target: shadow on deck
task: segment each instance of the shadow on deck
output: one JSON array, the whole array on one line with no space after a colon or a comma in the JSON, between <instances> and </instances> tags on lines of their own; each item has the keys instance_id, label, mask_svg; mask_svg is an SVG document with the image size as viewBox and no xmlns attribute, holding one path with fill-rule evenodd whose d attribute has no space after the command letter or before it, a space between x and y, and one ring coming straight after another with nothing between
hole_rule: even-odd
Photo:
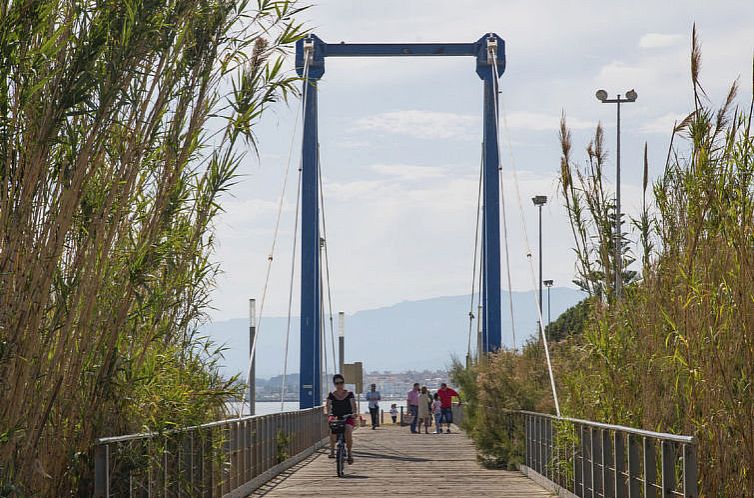
<instances>
[{"instance_id":1,"label":"shadow on deck","mask_svg":"<svg viewBox=\"0 0 754 498\"><path fill-rule=\"evenodd\" d=\"M362 427L355 432L354 451L354 464L348 467L346 478L336 478L334 460L328 459L326 450L321 450L259 488L250 496L284 497L331 496L366 497L383 496L434 496L518 498L554 496L519 472L486 469L478 464L473 444L463 433L443 434L410 434L408 429L389 425L374 431Z\"/></svg>"}]
</instances>

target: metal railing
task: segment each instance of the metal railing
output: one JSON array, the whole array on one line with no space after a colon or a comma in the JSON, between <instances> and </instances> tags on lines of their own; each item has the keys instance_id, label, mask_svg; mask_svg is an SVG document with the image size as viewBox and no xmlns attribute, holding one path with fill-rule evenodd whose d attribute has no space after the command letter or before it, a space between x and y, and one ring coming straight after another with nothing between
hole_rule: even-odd
<instances>
[{"instance_id":1,"label":"metal railing","mask_svg":"<svg viewBox=\"0 0 754 498\"><path fill-rule=\"evenodd\" d=\"M161 433L149 433L100 438L95 445L95 498L124 497L201 497L244 496L260 484L285 469L286 463L316 448L328 434L327 422L321 407L306 410L230 419Z\"/></svg>"},{"instance_id":2,"label":"metal railing","mask_svg":"<svg viewBox=\"0 0 754 498\"><path fill-rule=\"evenodd\" d=\"M697 498L697 444L694 437L652 432L626 427L523 411L512 412L512 417L523 418L525 436L525 465L544 478L579 497L590 498L665 498L678 497Z\"/></svg>"}]
</instances>

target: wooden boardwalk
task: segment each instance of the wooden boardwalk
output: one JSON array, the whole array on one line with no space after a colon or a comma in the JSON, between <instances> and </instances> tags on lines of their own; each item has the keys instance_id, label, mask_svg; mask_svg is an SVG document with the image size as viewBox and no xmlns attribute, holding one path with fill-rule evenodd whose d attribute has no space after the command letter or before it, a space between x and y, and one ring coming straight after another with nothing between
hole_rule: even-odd
<instances>
[{"instance_id":1,"label":"wooden boardwalk","mask_svg":"<svg viewBox=\"0 0 754 498\"><path fill-rule=\"evenodd\" d=\"M334 460L327 458L326 450L321 450L257 490L252 496L283 497L318 497L345 496L349 497L412 496L419 498L436 496L455 497L495 497L506 498L555 497L519 472L485 469L477 463L475 450L472 443L463 433L443 434L410 434L408 428L389 425L374 431L368 427L355 430L354 451L355 464L348 466L346 478L336 478Z\"/></svg>"}]
</instances>

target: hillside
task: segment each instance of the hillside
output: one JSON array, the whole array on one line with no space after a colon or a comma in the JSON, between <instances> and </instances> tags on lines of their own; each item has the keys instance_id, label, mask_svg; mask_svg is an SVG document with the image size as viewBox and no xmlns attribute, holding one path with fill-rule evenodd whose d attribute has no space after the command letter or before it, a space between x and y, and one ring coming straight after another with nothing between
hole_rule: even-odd
<instances>
[{"instance_id":1,"label":"hillside","mask_svg":"<svg viewBox=\"0 0 754 498\"><path fill-rule=\"evenodd\" d=\"M346 361L362 361L367 371L384 370L397 371L445 368L453 355L463 358L467 349L469 296L451 296L404 302L380 308L361 311L346 316ZM245 371L248 354L248 322L244 318L209 323L202 327L202 333L211 337L218 343L226 345L224 371L229 374ZM274 376L282 372L286 322L285 317L270 317L262 320L259 327L260 335L258 347L257 375L262 378ZM517 342L519 346L536 332L536 310L533 292L513 292ZM553 320L563 311L584 297L580 291L568 288L553 288L551 292ZM299 372L299 319L294 317L291 324L288 372ZM503 341L506 346L512 345L507 303L508 295L503 292ZM328 352L330 348L329 325L328 327ZM547 311L545 294L545 316Z\"/></svg>"}]
</instances>

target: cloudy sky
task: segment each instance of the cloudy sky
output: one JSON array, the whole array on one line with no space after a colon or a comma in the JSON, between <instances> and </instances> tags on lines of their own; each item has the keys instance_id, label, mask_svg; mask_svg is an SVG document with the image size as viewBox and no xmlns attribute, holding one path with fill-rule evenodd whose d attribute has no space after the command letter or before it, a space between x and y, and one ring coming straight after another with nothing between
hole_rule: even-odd
<instances>
[{"instance_id":1,"label":"cloudy sky","mask_svg":"<svg viewBox=\"0 0 754 498\"><path fill-rule=\"evenodd\" d=\"M648 142L652 177L661 171L673 122L686 114L690 106L689 57L692 24L696 22L703 46L702 76L711 99L721 102L731 82L741 77L741 101L749 100L754 39L754 1L595 2L571 1L321 0L303 15L312 31L326 42L474 42L487 32L496 32L506 41L507 69L501 79L501 110L507 123L501 142L514 290L531 289L532 282L525 256L524 226L533 246L536 240L536 212L529 199L537 193L551 198L544 210L544 278L553 278L557 286L571 286L574 270L571 234L557 190L559 155L557 129L560 112L565 112L574 133L575 159L584 160L583 149L598 120L605 124L610 152L610 180L614 179L615 107L597 102L593 92L602 87L612 95L635 87L640 98L622 109L622 165L624 208L630 215L639 207L643 142ZM320 137L334 308L351 312L406 300L467 293L470 286L481 133L482 87L471 58L328 59L320 88ZM296 105L276 107L259 125L260 156L248 155L242 170L244 176L223 203L226 212L217 223L218 246L216 256L224 268L214 295L214 319L244 317L247 298L261 295L282 181L292 146L292 180L287 192L265 315L282 315L286 313L295 202L295 171L300 153L300 125L295 125ZM525 224L521 217L512 170L516 168ZM293 305L297 311L298 286Z\"/></svg>"}]
</instances>

